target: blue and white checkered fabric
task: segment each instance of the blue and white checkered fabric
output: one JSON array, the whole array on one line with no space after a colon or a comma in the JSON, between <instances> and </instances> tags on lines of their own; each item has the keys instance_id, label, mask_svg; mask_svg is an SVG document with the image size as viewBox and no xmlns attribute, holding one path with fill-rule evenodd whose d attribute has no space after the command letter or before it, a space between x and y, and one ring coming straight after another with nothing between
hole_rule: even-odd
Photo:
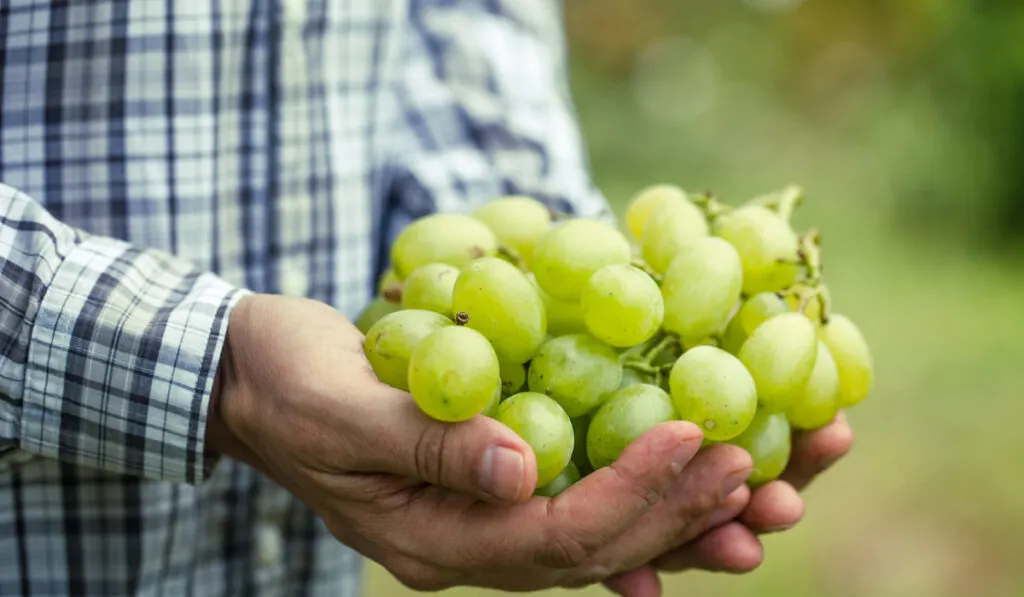
<instances>
[{"instance_id":1,"label":"blue and white checkered fabric","mask_svg":"<svg viewBox=\"0 0 1024 597\"><path fill-rule=\"evenodd\" d=\"M433 211L464 211L494 196L522 192L589 216L607 210L603 197L593 188L566 88L560 10L557 0L0 0L0 596L356 595L361 587L359 555L336 543L322 524L291 496L236 461L216 461L204 453L205 412L228 316L237 299L248 291L309 296L354 316L370 296L374 275L385 267L387 242L411 218Z\"/></svg>"}]
</instances>

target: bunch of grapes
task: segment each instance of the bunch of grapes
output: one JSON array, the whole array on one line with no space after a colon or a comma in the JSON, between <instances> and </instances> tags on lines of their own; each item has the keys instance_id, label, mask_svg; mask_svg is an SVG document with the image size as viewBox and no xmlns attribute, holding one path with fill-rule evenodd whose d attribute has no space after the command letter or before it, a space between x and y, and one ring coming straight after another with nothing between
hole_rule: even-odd
<instances>
[{"instance_id":1,"label":"bunch of grapes","mask_svg":"<svg viewBox=\"0 0 1024 597\"><path fill-rule=\"evenodd\" d=\"M820 236L814 229L798 235L789 219L804 197L800 187L790 187L733 207L708 193L690 195L675 185L657 185L639 191L627 207L624 232L604 221L569 217L525 196L493 199L469 215L441 213L420 218L401 232L391 248L391 268L379 282L378 295L356 323L365 334L364 350L380 381L409 392L424 414L444 422L461 422L479 415L493 417L520 435L533 448L538 468L537 495L554 496L594 470L614 463L628 445L656 424L672 420L689 420L702 429L706 443L729 442L747 449L756 464L748 482L755 487L780 476L789 459L792 430L812 430L829 424L840 409L854 406L865 398L873 385L873 359L862 333L850 319L833 311L831 296L823 279Z\"/></svg>"}]
</instances>

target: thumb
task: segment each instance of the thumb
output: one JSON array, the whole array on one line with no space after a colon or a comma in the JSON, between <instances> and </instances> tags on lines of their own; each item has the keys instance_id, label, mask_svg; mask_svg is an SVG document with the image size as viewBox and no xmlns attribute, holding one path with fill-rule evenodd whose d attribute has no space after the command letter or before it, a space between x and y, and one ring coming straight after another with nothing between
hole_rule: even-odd
<instances>
[{"instance_id":1,"label":"thumb","mask_svg":"<svg viewBox=\"0 0 1024 597\"><path fill-rule=\"evenodd\" d=\"M421 412L407 393L395 391L398 403L385 411L389 414L373 426L381 433L376 440L382 447L373 463L380 470L414 478L491 502L508 503L529 499L535 489L537 477L536 459L530 446L510 429L495 420L481 415L460 423L446 423L433 420Z\"/></svg>"}]
</instances>

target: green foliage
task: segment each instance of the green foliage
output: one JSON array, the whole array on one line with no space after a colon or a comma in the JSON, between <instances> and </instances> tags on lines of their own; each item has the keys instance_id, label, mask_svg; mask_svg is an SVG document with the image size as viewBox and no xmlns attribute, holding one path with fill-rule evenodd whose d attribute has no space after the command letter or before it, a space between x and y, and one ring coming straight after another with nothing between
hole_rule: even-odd
<instances>
[{"instance_id":1,"label":"green foliage","mask_svg":"<svg viewBox=\"0 0 1024 597\"><path fill-rule=\"evenodd\" d=\"M881 210L895 227L957 241L1024 239L1024 112L1024 4L1016 0L981 2L910 0L899 2L844 0L798 3L793 10L767 14L750 8L781 0L711 3L688 0L646 0L628 3L568 1L568 22L573 51L577 96L589 124L588 133L599 173L618 166L637 174L657 174L660 155L673 155L681 182L730 189L739 169L747 181L787 173L792 179L809 180L803 171L842 170L831 174L862 181L861 209ZM701 104L679 119L679 107Z\"/></svg>"}]
</instances>

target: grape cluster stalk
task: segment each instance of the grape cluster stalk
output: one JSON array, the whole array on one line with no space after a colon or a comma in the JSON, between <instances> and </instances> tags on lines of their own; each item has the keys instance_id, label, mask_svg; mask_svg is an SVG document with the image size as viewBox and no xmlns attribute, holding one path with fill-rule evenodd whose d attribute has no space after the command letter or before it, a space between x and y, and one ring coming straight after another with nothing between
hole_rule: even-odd
<instances>
[{"instance_id":1,"label":"grape cluster stalk","mask_svg":"<svg viewBox=\"0 0 1024 597\"><path fill-rule=\"evenodd\" d=\"M703 431L705 444L728 442L748 450L756 464L748 483L755 487L779 477L789 461L793 431L819 429L866 398L873 386L874 368L870 347L854 321L833 309L833 299L825 281L819 230L795 231L790 220L804 200L804 190L794 185L732 206L709 192L689 193L674 184L658 184L639 190L628 203L621 229L605 221L558 214L531 197L515 196L492 199L470 214L441 213L421 217L401 232L391 247L391 268L378 281L377 294L358 319L367 357L380 381L407 392L425 416L455 424L483 415L507 425L531 446L539 469L535 495L553 497L599 468L613 464L629 444L656 425L671 420L689 420Z\"/></svg>"}]
</instances>

